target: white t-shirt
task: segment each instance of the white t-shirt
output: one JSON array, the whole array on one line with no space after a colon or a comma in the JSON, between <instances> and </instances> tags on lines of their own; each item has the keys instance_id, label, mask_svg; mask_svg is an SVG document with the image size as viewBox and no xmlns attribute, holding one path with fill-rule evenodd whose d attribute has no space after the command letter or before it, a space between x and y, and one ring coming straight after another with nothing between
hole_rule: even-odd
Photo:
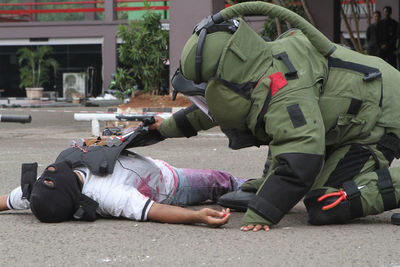
<instances>
[{"instance_id":1,"label":"white t-shirt","mask_svg":"<svg viewBox=\"0 0 400 267\"><path fill-rule=\"evenodd\" d=\"M112 174L105 176L99 176L92 174L88 168L84 167L74 169L80 172L84 178L84 183L82 193L91 198L99 203L97 211L98 214L105 217L123 217L136 220L147 220L147 215L150 208L154 202L169 204L172 200L177 187L177 175L171 166L165 162L160 160L155 160L135 154L128 156L120 156L116 162L114 170ZM7 200L7 205L9 209L29 209L29 201L25 199L21 199L22 193L21 188L19 187L12 191Z\"/></svg>"}]
</instances>

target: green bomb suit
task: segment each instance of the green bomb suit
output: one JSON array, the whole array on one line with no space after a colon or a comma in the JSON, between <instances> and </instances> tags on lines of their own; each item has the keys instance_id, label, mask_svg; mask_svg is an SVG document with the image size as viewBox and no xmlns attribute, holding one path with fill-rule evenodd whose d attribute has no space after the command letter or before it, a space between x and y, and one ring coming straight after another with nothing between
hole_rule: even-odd
<instances>
[{"instance_id":1,"label":"green bomb suit","mask_svg":"<svg viewBox=\"0 0 400 267\"><path fill-rule=\"evenodd\" d=\"M242 20L238 19L238 28L234 33L220 32L209 33L203 47L203 64L201 68L202 80L208 82L204 96L214 123L200 109L190 108L183 111L186 123L190 125L192 133L218 125L225 129L248 133L253 145L268 145L271 165L267 174L257 185L257 193L250 202L242 221L243 225L257 224L268 225L277 224L287 212L303 198L308 211L310 224L345 223L355 218L375 214L398 207L400 196L400 168L388 168L393 160L400 155L400 73L379 58L364 55L332 43L317 30L297 15L283 8L263 2L247 2L222 10L220 14L227 20L240 15L261 14L275 16L288 21L298 29L288 31L273 42L266 42L259 36ZM181 56L181 72L187 79L194 80L195 75L194 60L199 37L195 32L186 44ZM165 138L190 136L174 116L161 123L160 132ZM320 196L339 191L345 192L344 199L340 202L333 204L338 197L328 197L319 201ZM330 205L334 206L325 210L321 208Z\"/></svg>"}]
</instances>

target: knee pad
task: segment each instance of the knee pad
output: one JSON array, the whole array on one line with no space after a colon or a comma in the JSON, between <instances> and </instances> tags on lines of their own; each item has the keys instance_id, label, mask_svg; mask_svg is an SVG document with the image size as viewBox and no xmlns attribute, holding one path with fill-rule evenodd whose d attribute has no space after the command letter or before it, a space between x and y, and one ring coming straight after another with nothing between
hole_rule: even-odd
<instances>
[{"instance_id":1,"label":"knee pad","mask_svg":"<svg viewBox=\"0 0 400 267\"><path fill-rule=\"evenodd\" d=\"M352 219L351 210L350 206L349 201L342 201L336 206L331 209L327 210L322 210L323 206L333 203L336 199L326 199L318 203L318 198L325 194L326 189L318 189L312 191L307 194L304 200L304 203L307 209L308 214L309 218L308 223L315 225L338 224L348 223Z\"/></svg>"},{"instance_id":2,"label":"knee pad","mask_svg":"<svg viewBox=\"0 0 400 267\"><path fill-rule=\"evenodd\" d=\"M363 209L361 201L361 193L358 187L354 181L347 181L342 184L342 187L346 194L346 200L341 201L341 202L332 208L327 210L323 210L322 207L331 204L337 200L337 197L332 197L326 198L319 202L318 198L326 194L327 189L323 188L311 191L306 196L304 202L308 211L309 217L309 223L317 225L328 224L341 224L346 223L355 218L362 217L363 215Z\"/></svg>"}]
</instances>

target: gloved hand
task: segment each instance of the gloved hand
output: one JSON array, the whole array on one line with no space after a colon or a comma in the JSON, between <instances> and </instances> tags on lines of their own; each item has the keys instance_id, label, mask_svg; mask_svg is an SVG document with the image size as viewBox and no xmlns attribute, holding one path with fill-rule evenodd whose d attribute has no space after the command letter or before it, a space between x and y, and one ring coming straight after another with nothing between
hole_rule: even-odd
<instances>
[{"instance_id":1,"label":"gloved hand","mask_svg":"<svg viewBox=\"0 0 400 267\"><path fill-rule=\"evenodd\" d=\"M127 146L127 148L146 146L154 144L164 140L165 138L161 135L159 131L155 130L150 130L144 128L136 130L136 133L132 135L129 139L129 143Z\"/></svg>"},{"instance_id":2,"label":"gloved hand","mask_svg":"<svg viewBox=\"0 0 400 267\"><path fill-rule=\"evenodd\" d=\"M158 130L159 132L161 124L164 120L165 119L159 116L154 116L154 118L155 122L153 124L149 125L149 129L152 130Z\"/></svg>"}]
</instances>

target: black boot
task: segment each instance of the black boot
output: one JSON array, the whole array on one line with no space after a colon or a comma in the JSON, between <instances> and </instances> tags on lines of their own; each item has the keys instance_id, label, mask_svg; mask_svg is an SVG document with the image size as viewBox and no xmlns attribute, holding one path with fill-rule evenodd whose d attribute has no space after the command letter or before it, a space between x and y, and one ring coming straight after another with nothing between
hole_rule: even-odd
<instances>
[{"instance_id":1,"label":"black boot","mask_svg":"<svg viewBox=\"0 0 400 267\"><path fill-rule=\"evenodd\" d=\"M246 211L249 202L255 195L257 191L261 186L265 180L268 171L270 166L270 161L267 160L265 164L263 173L263 177L258 179L250 179L243 183L240 189L236 191L230 192L221 196L216 203L224 207L233 209L239 211Z\"/></svg>"},{"instance_id":2,"label":"black boot","mask_svg":"<svg viewBox=\"0 0 400 267\"><path fill-rule=\"evenodd\" d=\"M255 197L255 192L248 192L244 191L240 188L239 190L231 192L228 193L223 195L218 199L217 203L222 206L228 208L233 209L239 211L245 211L247 210L247 206L250 200L254 195Z\"/></svg>"}]
</instances>

